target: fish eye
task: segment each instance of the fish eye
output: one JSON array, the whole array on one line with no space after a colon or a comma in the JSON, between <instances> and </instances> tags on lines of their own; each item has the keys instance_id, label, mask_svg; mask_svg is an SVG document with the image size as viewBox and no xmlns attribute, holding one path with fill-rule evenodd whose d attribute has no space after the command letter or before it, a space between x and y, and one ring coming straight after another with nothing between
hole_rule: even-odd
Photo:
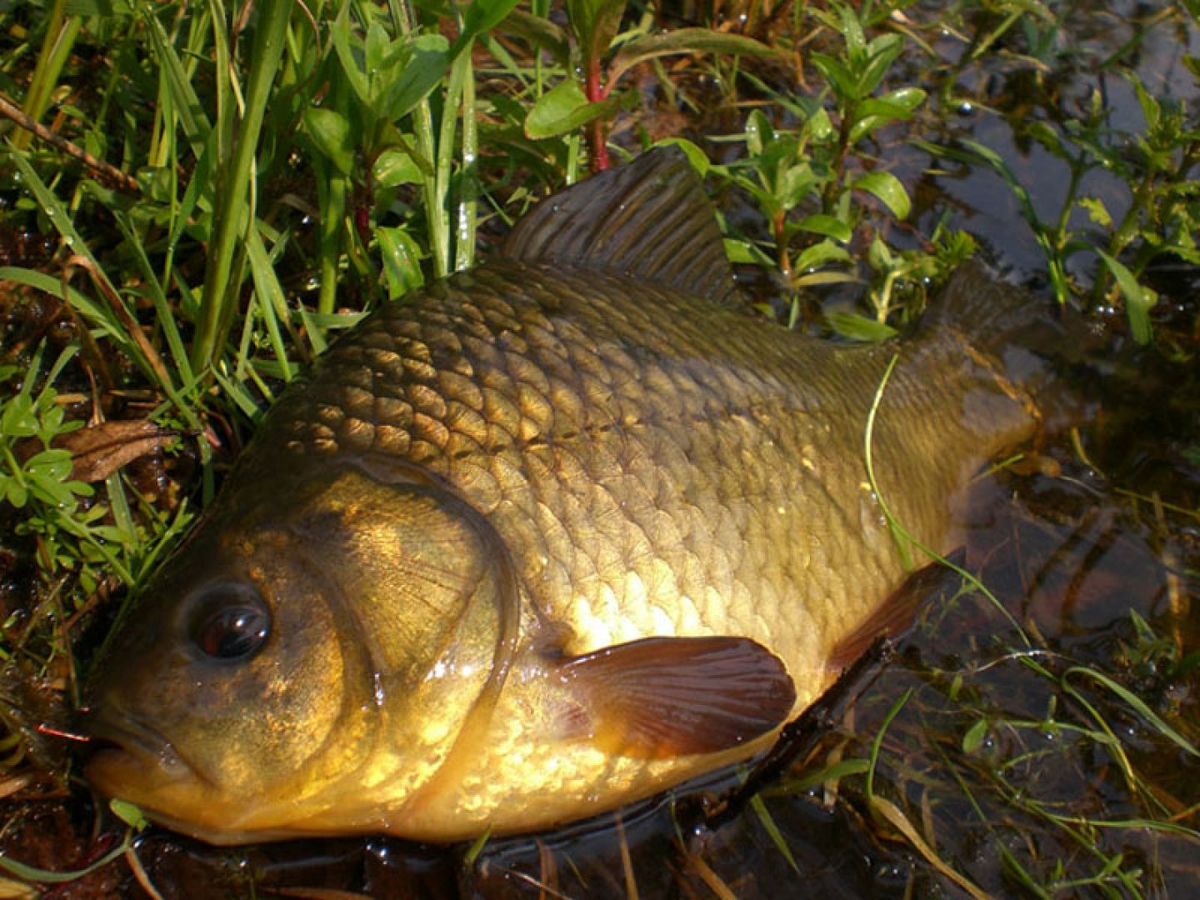
<instances>
[{"instance_id":1,"label":"fish eye","mask_svg":"<svg viewBox=\"0 0 1200 900\"><path fill-rule=\"evenodd\" d=\"M270 633L272 622L271 614L266 602L255 587L247 583L223 582L209 586L193 598L193 610L190 617L189 636L192 642L205 656L222 661L244 661L256 654L262 647Z\"/></svg>"}]
</instances>

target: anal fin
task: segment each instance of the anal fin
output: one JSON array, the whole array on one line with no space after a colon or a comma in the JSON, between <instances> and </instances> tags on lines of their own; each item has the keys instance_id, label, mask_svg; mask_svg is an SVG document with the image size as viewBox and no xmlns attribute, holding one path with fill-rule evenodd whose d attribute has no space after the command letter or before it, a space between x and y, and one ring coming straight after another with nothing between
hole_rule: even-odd
<instances>
[{"instance_id":1,"label":"anal fin","mask_svg":"<svg viewBox=\"0 0 1200 900\"><path fill-rule=\"evenodd\" d=\"M961 578L954 569L939 563L932 563L913 572L900 587L896 590L853 630L839 640L830 654L828 668L836 673L856 662L881 637L898 637L910 628L923 602L936 594L948 583L946 578L953 578L956 586ZM965 561L965 550L960 548L948 556L948 562L961 568Z\"/></svg>"}]
</instances>

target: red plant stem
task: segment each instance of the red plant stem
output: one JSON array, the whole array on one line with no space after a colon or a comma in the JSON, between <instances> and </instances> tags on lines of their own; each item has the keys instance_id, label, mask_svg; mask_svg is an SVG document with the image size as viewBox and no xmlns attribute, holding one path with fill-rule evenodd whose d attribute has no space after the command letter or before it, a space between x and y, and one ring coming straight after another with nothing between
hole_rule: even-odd
<instances>
[{"instance_id":1,"label":"red plant stem","mask_svg":"<svg viewBox=\"0 0 1200 900\"><path fill-rule=\"evenodd\" d=\"M602 117L596 117L588 123L586 138L589 147L592 172L605 171L609 166L609 161L606 143L606 128ZM603 101L609 92L601 82L599 58L588 59L585 81L585 95L588 101L593 103Z\"/></svg>"}]
</instances>

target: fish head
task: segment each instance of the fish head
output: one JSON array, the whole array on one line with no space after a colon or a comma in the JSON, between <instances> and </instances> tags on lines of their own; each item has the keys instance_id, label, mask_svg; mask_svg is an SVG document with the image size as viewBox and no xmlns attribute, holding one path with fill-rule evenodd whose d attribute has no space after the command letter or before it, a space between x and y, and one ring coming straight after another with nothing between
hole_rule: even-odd
<instances>
[{"instance_id":1,"label":"fish head","mask_svg":"<svg viewBox=\"0 0 1200 900\"><path fill-rule=\"evenodd\" d=\"M432 483L376 476L359 465L329 465L292 477L285 495L264 480L225 495L194 536L146 587L99 654L85 690L90 730L101 745L86 767L86 776L101 792L133 802L159 822L211 842L224 844L308 834L368 832L387 827L378 819L390 796L417 798L456 744L488 717L511 652L516 615L504 565L472 510Z\"/></svg>"}]
</instances>

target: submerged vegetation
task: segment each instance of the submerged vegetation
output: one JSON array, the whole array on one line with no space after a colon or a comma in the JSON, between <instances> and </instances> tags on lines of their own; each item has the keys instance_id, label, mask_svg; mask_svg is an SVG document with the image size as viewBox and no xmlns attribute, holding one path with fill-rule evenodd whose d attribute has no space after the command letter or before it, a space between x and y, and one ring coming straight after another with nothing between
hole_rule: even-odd
<instances>
[{"instance_id":1,"label":"submerged vegetation","mask_svg":"<svg viewBox=\"0 0 1200 900\"><path fill-rule=\"evenodd\" d=\"M1062 379L1092 401L1126 405L1069 445L1047 447L1039 474L1008 484L1019 496L968 545L968 562L1008 612L949 581L890 669L888 691L865 688L859 703L733 824L694 837L658 807L618 832L644 838L645 858L587 862L588 838L477 847L459 865L489 895L550 888L568 896L681 882L723 896L766 892L782 878L853 890L1157 897L1196 884L1200 626L1188 602L1200 581L1200 308L1200 178L1200 7L1192 0L1155 5L1009 0L642 5L615 0L474 0L470 4L258 1L252 4L45 1L0 7L0 296L5 316L0 359L0 664L1 895L30 896L45 874L122 856L74 883L83 897L154 883L156 835L137 841L101 809L99 836L65 748L80 666L125 597L180 539L281 387L367 310L475 261L533 201L595 168L663 142L681 145L716 197L731 256L756 307L787 325L863 340L882 340L914 320L949 271L981 248L1060 304L1085 308L1104 348L1064 347ZM811 877L816 859L878 862L865 876ZM850 837L841 848L803 838L805 817Z\"/></svg>"}]
</instances>

